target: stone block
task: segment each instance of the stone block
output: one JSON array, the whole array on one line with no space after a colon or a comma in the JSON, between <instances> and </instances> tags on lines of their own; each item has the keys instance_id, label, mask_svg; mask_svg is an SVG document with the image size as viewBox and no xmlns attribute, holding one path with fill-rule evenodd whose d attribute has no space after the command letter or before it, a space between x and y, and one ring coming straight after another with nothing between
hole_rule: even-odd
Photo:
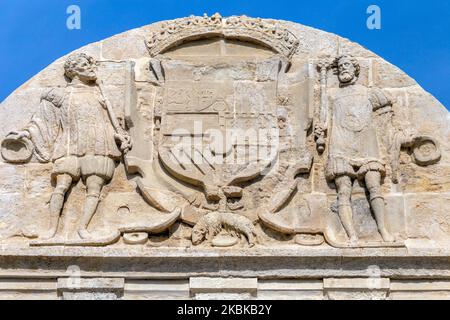
<instances>
[{"instance_id":1,"label":"stone block","mask_svg":"<svg viewBox=\"0 0 450 320\"><path fill-rule=\"evenodd\" d=\"M216 293L239 294L247 294L256 295L258 286L258 282L256 278L216 278L201 277L197 278L190 278L190 291L192 295L201 294L212 294Z\"/></svg>"},{"instance_id":2,"label":"stone block","mask_svg":"<svg viewBox=\"0 0 450 320\"><path fill-rule=\"evenodd\" d=\"M330 300L351 300L355 299L366 300L383 300L387 297L390 286L390 282L388 278L377 278L328 278L324 279L324 285L325 296Z\"/></svg>"},{"instance_id":3,"label":"stone block","mask_svg":"<svg viewBox=\"0 0 450 320\"><path fill-rule=\"evenodd\" d=\"M450 300L450 282L447 280L392 280L390 290L389 299L394 300Z\"/></svg>"},{"instance_id":4,"label":"stone block","mask_svg":"<svg viewBox=\"0 0 450 320\"><path fill-rule=\"evenodd\" d=\"M369 58L379 58L377 57L379 56L365 48L361 45L357 43L345 38L339 37L338 42L338 51L340 55L349 54L350 54L356 57Z\"/></svg>"},{"instance_id":5,"label":"stone block","mask_svg":"<svg viewBox=\"0 0 450 320\"><path fill-rule=\"evenodd\" d=\"M117 60L136 59L140 58L144 56L148 56L148 52L145 44L145 40L144 36L138 30L133 30L127 33L123 33L102 41L102 58L109 60Z\"/></svg>"},{"instance_id":6,"label":"stone block","mask_svg":"<svg viewBox=\"0 0 450 320\"><path fill-rule=\"evenodd\" d=\"M72 277L70 278L59 278L57 286L59 296L61 296L63 300L115 300L123 297L125 283L123 278L80 278Z\"/></svg>"},{"instance_id":7,"label":"stone block","mask_svg":"<svg viewBox=\"0 0 450 320\"><path fill-rule=\"evenodd\" d=\"M280 279L278 280L258 280L258 299L265 300L270 300L274 299L279 300L323 300L323 280L312 280L288 279L286 280Z\"/></svg>"},{"instance_id":8,"label":"stone block","mask_svg":"<svg viewBox=\"0 0 450 320\"><path fill-rule=\"evenodd\" d=\"M427 135L435 138L439 142L442 156L440 163L445 164L450 164L450 119L449 114L445 107L435 98L430 94L426 92L418 86L417 86L407 90L408 98L409 119L421 135Z\"/></svg>"},{"instance_id":9,"label":"stone block","mask_svg":"<svg viewBox=\"0 0 450 320\"><path fill-rule=\"evenodd\" d=\"M411 238L423 238L438 241L450 241L450 211L447 209L450 204L450 194L446 193L442 194L432 193L423 193L421 194L409 194L405 196L406 220L407 235Z\"/></svg>"},{"instance_id":10,"label":"stone block","mask_svg":"<svg viewBox=\"0 0 450 320\"><path fill-rule=\"evenodd\" d=\"M167 300L190 299L189 280L176 280L168 279L166 280L127 280L125 283L125 288L124 299L127 300L145 300L149 299L154 300Z\"/></svg>"},{"instance_id":11,"label":"stone block","mask_svg":"<svg viewBox=\"0 0 450 320\"><path fill-rule=\"evenodd\" d=\"M24 166L19 166L10 164L2 163L0 161L0 193L14 193L21 192L25 188L26 184L26 170Z\"/></svg>"},{"instance_id":12,"label":"stone block","mask_svg":"<svg viewBox=\"0 0 450 320\"><path fill-rule=\"evenodd\" d=\"M372 66L373 86L380 88L395 88L408 87L417 85L416 81L408 76L401 70L397 67L381 59L372 59Z\"/></svg>"},{"instance_id":13,"label":"stone block","mask_svg":"<svg viewBox=\"0 0 450 320\"><path fill-rule=\"evenodd\" d=\"M8 133L25 128L33 114L35 113L39 105L42 93L45 92L45 88L41 88L29 89L25 88L21 89L17 93L13 94L3 101L0 107L0 119L8 119L8 121L3 121L0 130L0 136L2 140Z\"/></svg>"},{"instance_id":14,"label":"stone block","mask_svg":"<svg viewBox=\"0 0 450 320\"><path fill-rule=\"evenodd\" d=\"M296 24L286 22L282 23L290 27L295 34L299 41L299 45L296 51L296 55L303 58L306 57L317 57L328 56L333 57L338 54L339 37L330 33L322 32L313 28Z\"/></svg>"}]
</instances>

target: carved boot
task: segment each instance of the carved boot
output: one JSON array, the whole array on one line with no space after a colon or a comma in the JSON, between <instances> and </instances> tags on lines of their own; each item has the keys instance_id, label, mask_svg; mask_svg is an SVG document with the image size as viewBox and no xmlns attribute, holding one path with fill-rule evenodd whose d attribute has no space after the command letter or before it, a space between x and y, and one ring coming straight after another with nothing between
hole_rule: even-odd
<instances>
[{"instance_id":1,"label":"carved boot","mask_svg":"<svg viewBox=\"0 0 450 320\"><path fill-rule=\"evenodd\" d=\"M388 232L385 226L385 206L384 199L380 197L378 197L371 200L372 209L374 213L378 228L379 231L382 237L385 242L394 242L395 238Z\"/></svg>"},{"instance_id":2,"label":"carved boot","mask_svg":"<svg viewBox=\"0 0 450 320\"><path fill-rule=\"evenodd\" d=\"M351 206L347 205L341 205L343 206L339 206L339 213L340 219L344 228L346 231L351 243L353 244L357 242L358 241L358 237L353 223L353 215Z\"/></svg>"},{"instance_id":3,"label":"carved boot","mask_svg":"<svg viewBox=\"0 0 450 320\"><path fill-rule=\"evenodd\" d=\"M53 193L50 202L50 216L49 227L47 231L40 237L43 240L48 240L54 238L57 232L59 221L59 219L60 213L64 203L64 194L58 193Z\"/></svg>"},{"instance_id":4,"label":"carved boot","mask_svg":"<svg viewBox=\"0 0 450 320\"><path fill-rule=\"evenodd\" d=\"M84 239L89 239L91 236L87 229L87 227L97 208L99 200L98 196L89 195L86 197L86 201L83 216L81 220L80 225L78 229L78 233L81 238Z\"/></svg>"}]
</instances>

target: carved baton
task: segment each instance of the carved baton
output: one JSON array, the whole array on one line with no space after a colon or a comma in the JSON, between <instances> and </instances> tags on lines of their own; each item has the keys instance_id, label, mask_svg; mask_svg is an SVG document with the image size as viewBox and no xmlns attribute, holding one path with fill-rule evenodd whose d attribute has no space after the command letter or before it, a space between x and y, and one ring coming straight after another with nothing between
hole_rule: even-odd
<instances>
[{"instance_id":1,"label":"carved baton","mask_svg":"<svg viewBox=\"0 0 450 320\"><path fill-rule=\"evenodd\" d=\"M328 112L327 81L327 74L328 70L331 66L331 63L328 61L323 61L318 63L317 67L320 74L321 94L321 98L319 116L319 124L315 126L315 132L316 146L319 153L323 153L325 149L325 138L327 129L328 119Z\"/></svg>"},{"instance_id":2,"label":"carved baton","mask_svg":"<svg viewBox=\"0 0 450 320\"><path fill-rule=\"evenodd\" d=\"M102 80L98 79L97 84L98 86L103 99L104 99L106 108L111 121L113 127L116 133L116 134L121 135L126 134L125 130L121 127L117 120L117 118L110 102L104 93L103 82ZM129 151L130 147L128 147L123 150L125 154Z\"/></svg>"}]
</instances>

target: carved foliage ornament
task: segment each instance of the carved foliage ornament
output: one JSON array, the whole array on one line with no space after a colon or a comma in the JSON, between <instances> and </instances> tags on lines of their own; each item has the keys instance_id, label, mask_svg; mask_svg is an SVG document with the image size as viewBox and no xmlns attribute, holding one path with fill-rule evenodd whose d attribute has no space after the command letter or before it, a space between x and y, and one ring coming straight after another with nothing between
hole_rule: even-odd
<instances>
[{"instance_id":1,"label":"carved foliage ornament","mask_svg":"<svg viewBox=\"0 0 450 320\"><path fill-rule=\"evenodd\" d=\"M270 20L265 20L258 18L250 18L246 16L236 16L225 18L217 13L210 17L206 15L202 17L194 16L178 19L162 24L160 29L150 34L146 42L150 55L153 57L185 41L201 38L214 37L223 37L229 39L241 39L259 43L269 47L276 52L290 59L299 45L299 41L293 33L279 25L278 23Z\"/></svg>"}]
</instances>

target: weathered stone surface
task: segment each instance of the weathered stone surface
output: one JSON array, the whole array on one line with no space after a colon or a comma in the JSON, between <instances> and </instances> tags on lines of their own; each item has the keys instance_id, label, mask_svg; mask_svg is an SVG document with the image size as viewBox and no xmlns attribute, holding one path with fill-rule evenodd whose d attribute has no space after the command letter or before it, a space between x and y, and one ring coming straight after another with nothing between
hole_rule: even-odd
<instances>
[{"instance_id":1,"label":"weathered stone surface","mask_svg":"<svg viewBox=\"0 0 450 320\"><path fill-rule=\"evenodd\" d=\"M14 165L1 163L0 166L0 175L2 178L0 181L0 188L8 193L11 192L17 192L22 190L26 185L26 168L22 166L18 166Z\"/></svg>"},{"instance_id":2,"label":"weathered stone surface","mask_svg":"<svg viewBox=\"0 0 450 320\"><path fill-rule=\"evenodd\" d=\"M350 54L356 57L369 58L380 58L376 54L368 50L362 46L345 38L339 37L338 40L338 53L341 54Z\"/></svg>"},{"instance_id":3,"label":"weathered stone surface","mask_svg":"<svg viewBox=\"0 0 450 320\"><path fill-rule=\"evenodd\" d=\"M283 21L283 24L295 30L295 36L299 39L299 45L296 51L296 55L300 57L307 57L311 58L323 56L334 56L339 54L338 49L339 37L333 34L325 32L320 31L309 27L301 25Z\"/></svg>"},{"instance_id":4,"label":"weathered stone surface","mask_svg":"<svg viewBox=\"0 0 450 320\"><path fill-rule=\"evenodd\" d=\"M145 47L145 39L143 33L139 30L134 29L128 32L120 34L105 40L101 42L102 54L102 58L108 60L119 60L136 59L141 58L148 55L147 51Z\"/></svg>"},{"instance_id":5,"label":"weathered stone surface","mask_svg":"<svg viewBox=\"0 0 450 320\"><path fill-rule=\"evenodd\" d=\"M366 278L336 279L330 278L324 279L324 289L327 299L334 300L383 300L387 298L390 285L389 279L385 278L381 278Z\"/></svg>"},{"instance_id":6,"label":"weathered stone surface","mask_svg":"<svg viewBox=\"0 0 450 320\"><path fill-rule=\"evenodd\" d=\"M4 101L2 103L0 107L0 115L2 119L7 119L9 120L4 122L0 129L0 135L5 136L11 131L20 129L26 126L27 123L36 110L36 109L39 104L41 95L45 89L39 89L24 89L10 96ZM20 112L16 112L19 107ZM10 111L14 110L14 112Z\"/></svg>"},{"instance_id":7,"label":"weathered stone surface","mask_svg":"<svg viewBox=\"0 0 450 320\"><path fill-rule=\"evenodd\" d=\"M189 287L189 280L128 280L125 284L124 300L174 300L181 299L185 300L191 298Z\"/></svg>"},{"instance_id":8,"label":"weathered stone surface","mask_svg":"<svg viewBox=\"0 0 450 320\"><path fill-rule=\"evenodd\" d=\"M278 281L270 280L258 280L258 298L263 300L267 299L288 300L323 300L323 281L319 280L276 280Z\"/></svg>"},{"instance_id":9,"label":"weathered stone surface","mask_svg":"<svg viewBox=\"0 0 450 320\"><path fill-rule=\"evenodd\" d=\"M205 294L223 293L228 294L245 294L256 295L258 289L258 285L257 278L190 278L190 290L192 295Z\"/></svg>"},{"instance_id":10,"label":"weathered stone surface","mask_svg":"<svg viewBox=\"0 0 450 320\"><path fill-rule=\"evenodd\" d=\"M383 299L448 297L450 221L450 116L443 106L402 71L361 46L338 36L286 21L240 17L224 17L217 15L183 18L142 27L87 46L61 58L19 88L0 105L2 156L0 166L0 298L28 298L32 292L43 299ZM78 281L78 288L67 285L68 279ZM74 267L78 272L74 278L66 272Z\"/></svg>"},{"instance_id":11,"label":"weathered stone surface","mask_svg":"<svg viewBox=\"0 0 450 320\"><path fill-rule=\"evenodd\" d=\"M412 86L417 85L416 81L408 76L397 67L392 65L381 59L372 59L372 67L373 85L377 87L386 88L408 87Z\"/></svg>"},{"instance_id":12,"label":"weathered stone surface","mask_svg":"<svg viewBox=\"0 0 450 320\"><path fill-rule=\"evenodd\" d=\"M430 281L425 280L421 281L407 280L399 280L397 281L393 281L391 284L389 299L394 300L450 300L450 289L448 281Z\"/></svg>"},{"instance_id":13,"label":"weathered stone surface","mask_svg":"<svg viewBox=\"0 0 450 320\"><path fill-rule=\"evenodd\" d=\"M57 286L58 293L63 300L117 300L123 296L124 286L124 278L91 278L87 279L81 278L59 278Z\"/></svg>"},{"instance_id":14,"label":"weathered stone surface","mask_svg":"<svg viewBox=\"0 0 450 320\"><path fill-rule=\"evenodd\" d=\"M436 241L442 241L447 244L450 239L449 235L450 225L450 220L448 207L450 200L450 194L446 193L441 194L426 193L422 194L412 194L405 197L407 227L408 233L411 238L425 238Z\"/></svg>"}]
</instances>

